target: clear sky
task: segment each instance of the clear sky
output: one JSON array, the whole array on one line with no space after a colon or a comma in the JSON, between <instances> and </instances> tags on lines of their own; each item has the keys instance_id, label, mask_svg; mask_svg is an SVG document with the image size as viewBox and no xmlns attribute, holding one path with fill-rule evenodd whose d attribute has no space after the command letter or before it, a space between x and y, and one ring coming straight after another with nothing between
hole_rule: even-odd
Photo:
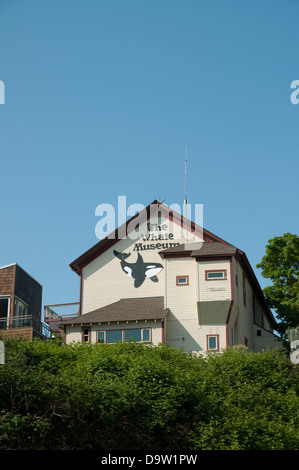
<instances>
[{"instance_id":1,"label":"clear sky","mask_svg":"<svg viewBox=\"0 0 299 470\"><path fill-rule=\"evenodd\" d=\"M291 103L291 82L299 79L298 27L299 3L294 0L91 0L0 0L0 80L5 84L5 104L0 104L1 211L0 266L16 262L43 284L43 304L79 301L79 277L69 269L69 263L97 242L95 208L102 203L117 204L118 195L126 195L128 205L136 203L147 205L155 199L165 199L165 204L184 203L184 146L188 146L188 174L187 195L191 204L203 204L203 227L245 251L262 287L269 284L255 267L262 257L269 239L287 232L299 233L298 206L299 187L298 182L299 106Z\"/></svg>"}]
</instances>

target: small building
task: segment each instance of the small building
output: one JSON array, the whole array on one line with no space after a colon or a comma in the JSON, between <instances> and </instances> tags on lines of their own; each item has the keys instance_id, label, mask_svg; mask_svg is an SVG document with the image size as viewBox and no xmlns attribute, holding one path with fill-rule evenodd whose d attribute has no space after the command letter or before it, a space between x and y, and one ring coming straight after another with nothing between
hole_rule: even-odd
<instances>
[{"instance_id":1,"label":"small building","mask_svg":"<svg viewBox=\"0 0 299 470\"><path fill-rule=\"evenodd\" d=\"M71 269L80 276L79 316L60 321L60 325L64 330L65 342L102 342L111 343L130 340L154 344L165 344L199 354L241 344L254 351L276 346L274 331L275 320L265 301L261 288L244 252L215 235L191 222L157 201L146 207L140 226L133 224L135 216L80 256L70 264Z\"/></svg>"},{"instance_id":2,"label":"small building","mask_svg":"<svg viewBox=\"0 0 299 470\"><path fill-rule=\"evenodd\" d=\"M36 337L43 339L50 336L50 330L41 320L42 290L42 285L31 276L16 263L0 267L0 336L3 338L18 335L27 338L31 340Z\"/></svg>"}]
</instances>

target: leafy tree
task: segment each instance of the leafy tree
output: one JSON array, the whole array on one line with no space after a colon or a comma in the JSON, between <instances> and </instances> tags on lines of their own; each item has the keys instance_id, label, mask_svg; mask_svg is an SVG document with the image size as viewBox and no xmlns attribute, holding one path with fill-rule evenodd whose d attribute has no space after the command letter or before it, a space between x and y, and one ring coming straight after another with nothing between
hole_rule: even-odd
<instances>
[{"instance_id":1,"label":"leafy tree","mask_svg":"<svg viewBox=\"0 0 299 470\"><path fill-rule=\"evenodd\" d=\"M279 321L276 328L283 339L286 339L286 329L298 327L299 323L299 237L294 234L286 233L281 236L275 237L269 240L268 245L266 245L266 253L257 267L262 269L262 276L272 280L272 285L264 288L264 294L269 307L274 309Z\"/></svg>"}]
</instances>

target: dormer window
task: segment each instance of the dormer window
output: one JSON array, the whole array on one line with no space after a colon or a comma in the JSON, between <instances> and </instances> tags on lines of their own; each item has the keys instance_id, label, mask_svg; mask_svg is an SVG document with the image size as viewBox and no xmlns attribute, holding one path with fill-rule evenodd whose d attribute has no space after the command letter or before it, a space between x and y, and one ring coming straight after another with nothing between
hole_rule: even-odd
<instances>
[{"instance_id":1,"label":"dormer window","mask_svg":"<svg viewBox=\"0 0 299 470\"><path fill-rule=\"evenodd\" d=\"M223 280L227 279L227 270L206 270L205 273L205 279L208 280Z\"/></svg>"}]
</instances>

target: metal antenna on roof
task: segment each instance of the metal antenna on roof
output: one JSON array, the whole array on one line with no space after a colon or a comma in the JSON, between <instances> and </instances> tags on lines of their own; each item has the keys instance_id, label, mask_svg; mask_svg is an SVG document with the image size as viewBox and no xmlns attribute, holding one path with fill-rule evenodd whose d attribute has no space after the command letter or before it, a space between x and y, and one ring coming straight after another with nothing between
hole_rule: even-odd
<instances>
[{"instance_id":1,"label":"metal antenna on roof","mask_svg":"<svg viewBox=\"0 0 299 470\"><path fill-rule=\"evenodd\" d=\"M185 197L184 204L186 205L188 203L187 198L187 146L185 146Z\"/></svg>"},{"instance_id":2,"label":"metal antenna on roof","mask_svg":"<svg viewBox=\"0 0 299 470\"><path fill-rule=\"evenodd\" d=\"M184 214L185 219L188 219L188 211L187 204L188 206L187 193L187 144L185 147L185 191L184 208ZM186 230L185 233L186 238L188 243L188 230Z\"/></svg>"}]
</instances>

